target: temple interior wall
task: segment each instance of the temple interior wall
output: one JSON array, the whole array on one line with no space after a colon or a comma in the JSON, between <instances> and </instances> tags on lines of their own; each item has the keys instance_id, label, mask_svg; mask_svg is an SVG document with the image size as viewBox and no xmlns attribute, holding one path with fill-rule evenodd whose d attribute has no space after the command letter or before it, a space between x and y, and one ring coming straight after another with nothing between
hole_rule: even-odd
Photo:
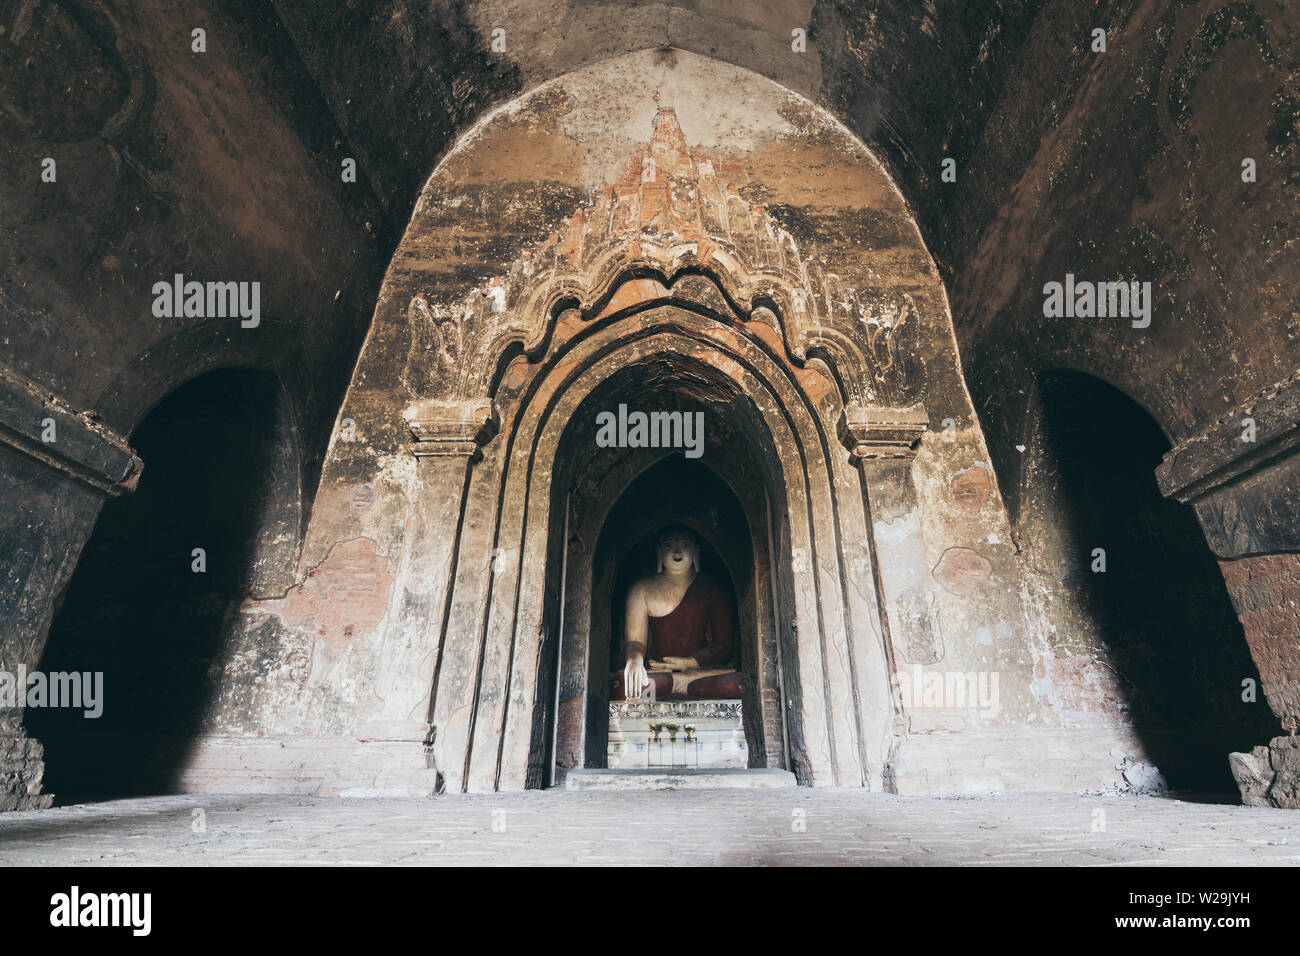
<instances>
[{"instance_id":1,"label":"temple interior wall","mask_svg":"<svg viewBox=\"0 0 1300 956\"><path fill-rule=\"evenodd\" d=\"M1070 762L1112 748L1149 760L1108 668L1104 636L1077 591L1083 565L1060 494L1072 475L1036 445L1039 376L1062 368L1083 371L1132 397L1170 444L1160 490L1194 509L1225 577L1276 733L1297 732L1295 569L1295 304L1288 276L1296 176L1294 11L1284 3L1118 3L1105 9L1113 48L1102 60L1078 55L1093 14L1064 1L894 11L886 3L777 6L824 38L802 59L755 13L730 23L709 11L674 7L664 23L623 4L510 13L523 41L499 58L477 43L503 11L495 2L438 10L455 28L434 37L409 3L400 30L349 22L351 13L280 0L228 10L200 2L76 14L39 2L0 38L13 63L33 62L10 86L21 109L0 116L14 170L0 195L20 229L0 239L9 277L3 293L6 509L0 520L4 668L38 667L64 594L110 493L134 486L131 442L151 411L183 385L219 368L259 369L277 376L293 423L297 502L259 528L254 566L225 600L225 644L212 669L215 697L186 787L424 788L419 689L433 681L438 653L418 639L445 618L469 466L412 457L406 407L437 394L437 331L409 310L417 292L447 308L571 223L627 151L647 139L655 90L679 111L688 138L745 152L743 194L878 304L915 303L910 375L930 420L909 473L916 502L881 478L872 520L899 592L917 587L903 607L929 637L914 654L954 673L999 674L999 709L918 706L897 723L895 787L1009 787L1034 779L1031 771L981 774L979 754L1002 752L1063 782L1110 783L1105 765L1071 777ZM262 280L264 318L256 335L204 320L180 326L151 315L144 289L171 273ZM1151 280L1157 289L1153 328L1041 319L1041 286L1066 274ZM9 714L0 730L0 808L39 801L40 747ZM168 43L164 29L202 21L222 40L222 56L201 61ZM677 49L617 61L637 111L606 98L610 55L667 44ZM55 151L68 175L43 192L27 156ZM43 450L34 423L55 415L69 444ZM725 63L743 63L807 99L776 104L774 88ZM341 155L361 158L360 188L338 189ZM720 116L690 115L690 89L706 89ZM217 467L243 489L251 470L234 458ZM1260 442L1242 445L1240 420L1258 419ZM957 182L939 179L939 156L957 159ZM1242 155L1258 161L1258 182L1240 181ZM892 659L906 673L911 645L898 641ZM360 768L326 785L328 763ZM1055 734L1054 750L1032 742L1041 727ZM563 74L568 78L519 100L519 93ZM76 95L50 98L76 75ZM432 57L440 67L399 75Z\"/></svg>"},{"instance_id":2,"label":"temple interior wall","mask_svg":"<svg viewBox=\"0 0 1300 956\"><path fill-rule=\"evenodd\" d=\"M449 345L450 326L436 323L523 251L572 237L572 210L590 201L618 154L648 136L655 88L666 101L675 85L723 85L729 68L683 56L669 67L646 53L545 88L487 122L445 160L427 186L383 288L376 317L338 420L355 422L355 442L336 429L304 546L305 579L284 598L245 603L243 620L261 622L255 640L282 626L313 659L307 694L267 686L226 729L233 738L250 727L294 738L350 738L384 711L376 697L394 640L411 639L397 622L409 606L467 600L444 583L412 578L410 548L418 515L432 500L470 496L458 527L457 581L466 574L467 535L485 536L479 549L490 555L493 544L490 469L505 466L490 440L469 475L451 468L441 485L421 481L403 414L410 403L451 394L437 358ZM910 604L885 605L900 636L914 612L929 618L929 646L892 645L893 665L915 684L896 688L892 749L907 754L908 740L925 736L942 749L973 730L994 741L1004 730L1051 730L1065 722L1035 691L1030 626L1021 603L1016 551L977 420L964 387L942 284L905 206L880 165L829 120L775 88L740 96L725 120L678 100L683 133L714 152L716 167L761 197L806 256L834 263L836 281L867 310L909 306L915 329L897 369L899 396L924 405L929 421L910 473L915 505L894 510L885 481L877 491L873 531L891 566L910 561ZM830 368L817 360L801 371L785 356L804 388L813 387L829 432L838 413ZM853 559L847 574L868 591L875 588L866 528L838 528ZM526 388L528 361L515 358L494 399L507 434L514 390ZM892 785L920 789L960 786L960 760L944 772L900 774ZM617 69L630 90L624 101L592 100L604 71ZM833 446L841 495L864 494L842 446ZM996 786L1026 785L1032 768L1009 766ZM862 614L852 625L884 643L883 625ZM468 662L433 663L441 681ZM933 675L948 686L944 696L925 696ZM545 163L520 180L527 156ZM888 552L899 534L910 535L906 548ZM953 681L973 677L968 698ZM403 719L419 723L418 698ZM409 308L420 292L427 296L423 311ZM459 237L477 234L473 250ZM816 170L812 193L806 169Z\"/></svg>"}]
</instances>

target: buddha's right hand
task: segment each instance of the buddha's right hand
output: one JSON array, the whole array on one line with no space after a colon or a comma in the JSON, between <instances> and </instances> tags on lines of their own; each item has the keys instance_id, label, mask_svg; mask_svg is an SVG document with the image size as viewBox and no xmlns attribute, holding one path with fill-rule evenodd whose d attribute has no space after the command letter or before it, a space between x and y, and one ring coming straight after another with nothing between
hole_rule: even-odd
<instances>
[{"instance_id":1,"label":"buddha's right hand","mask_svg":"<svg viewBox=\"0 0 1300 956\"><path fill-rule=\"evenodd\" d=\"M650 680L642 658L638 656L629 656L624 668L623 683L625 699L637 699L641 697L643 691L650 685Z\"/></svg>"}]
</instances>

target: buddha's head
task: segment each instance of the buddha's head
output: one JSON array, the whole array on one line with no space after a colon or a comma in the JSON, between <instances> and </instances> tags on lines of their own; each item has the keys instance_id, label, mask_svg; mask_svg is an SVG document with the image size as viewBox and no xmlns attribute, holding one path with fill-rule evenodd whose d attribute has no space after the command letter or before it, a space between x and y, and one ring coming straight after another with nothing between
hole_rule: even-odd
<instances>
[{"instance_id":1,"label":"buddha's head","mask_svg":"<svg viewBox=\"0 0 1300 956\"><path fill-rule=\"evenodd\" d=\"M699 572L699 548L697 540L693 532L684 526L676 525L665 529L660 535L657 549L658 563L658 571L673 574L685 574L691 571Z\"/></svg>"}]
</instances>

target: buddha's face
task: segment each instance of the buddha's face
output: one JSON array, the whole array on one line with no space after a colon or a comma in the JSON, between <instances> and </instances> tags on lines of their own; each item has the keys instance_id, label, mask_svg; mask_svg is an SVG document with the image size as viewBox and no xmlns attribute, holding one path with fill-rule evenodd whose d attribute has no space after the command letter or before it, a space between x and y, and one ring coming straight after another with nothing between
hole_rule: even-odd
<instances>
[{"instance_id":1,"label":"buddha's face","mask_svg":"<svg viewBox=\"0 0 1300 956\"><path fill-rule=\"evenodd\" d=\"M658 548L658 557L660 569L671 574L683 574L693 570L698 570L699 550L694 536L688 532L668 532L661 537Z\"/></svg>"}]
</instances>

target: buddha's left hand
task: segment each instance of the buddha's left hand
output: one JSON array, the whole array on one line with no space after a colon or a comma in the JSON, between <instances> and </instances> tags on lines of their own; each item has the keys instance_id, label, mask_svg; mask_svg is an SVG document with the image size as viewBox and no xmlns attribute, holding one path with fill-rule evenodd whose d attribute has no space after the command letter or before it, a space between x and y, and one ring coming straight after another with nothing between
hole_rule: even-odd
<instances>
[{"instance_id":1,"label":"buddha's left hand","mask_svg":"<svg viewBox=\"0 0 1300 956\"><path fill-rule=\"evenodd\" d=\"M667 656L661 660L651 660L651 669L671 671L682 671L698 669L700 664L693 658Z\"/></svg>"}]
</instances>

